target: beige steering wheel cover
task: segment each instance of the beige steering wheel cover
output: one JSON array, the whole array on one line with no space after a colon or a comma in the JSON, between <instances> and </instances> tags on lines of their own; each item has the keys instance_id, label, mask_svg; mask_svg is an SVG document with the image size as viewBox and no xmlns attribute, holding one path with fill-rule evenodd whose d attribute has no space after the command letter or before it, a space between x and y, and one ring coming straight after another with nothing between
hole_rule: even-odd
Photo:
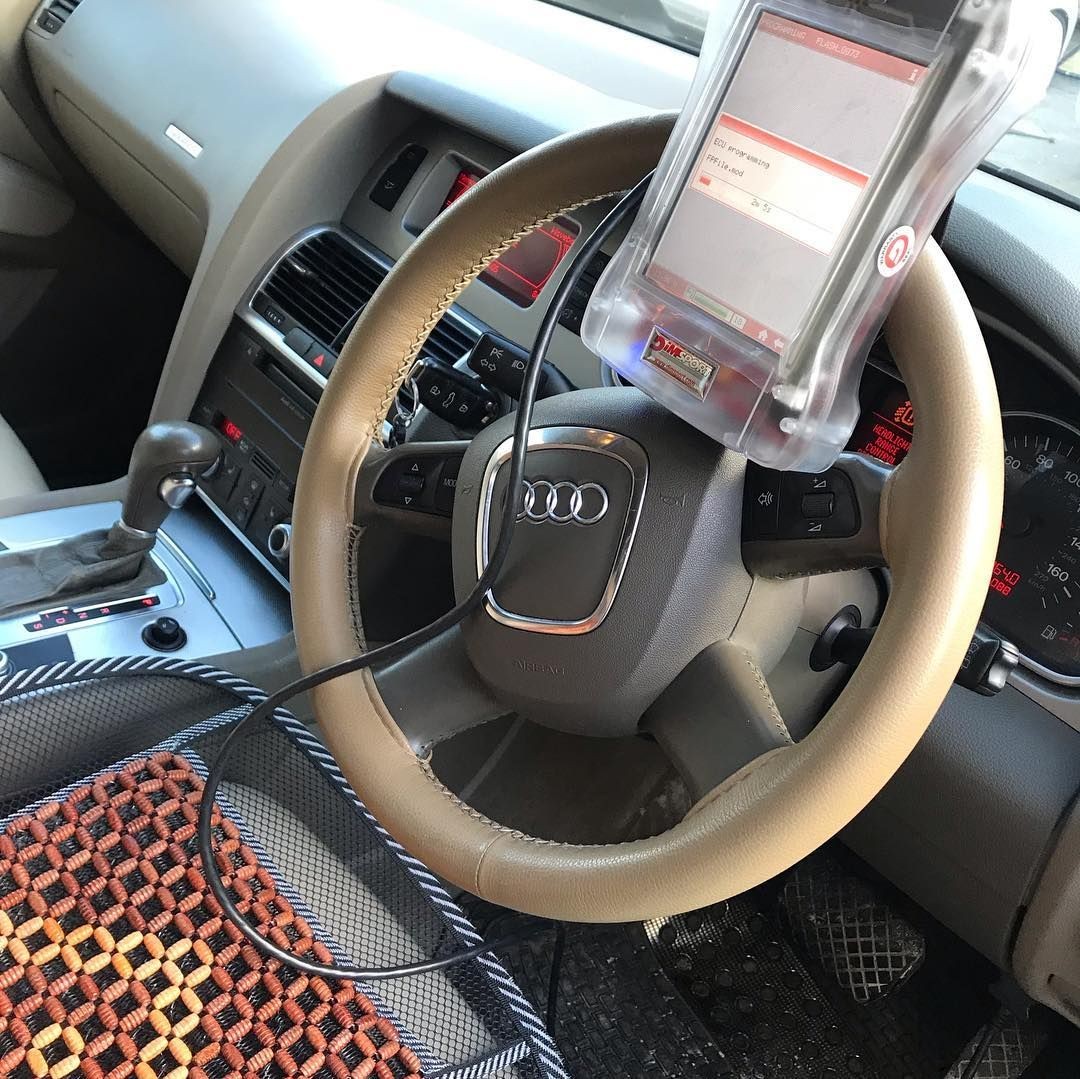
<instances>
[{"instance_id":1,"label":"beige steering wheel cover","mask_svg":"<svg viewBox=\"0 0 1080 1079\"><path fill-rule=\"evenodd\" d=\"M828 714L806 740L763 756L724 783L677 826L656 838L614 846L571 846L540 840L503 829L454 798L410 750L367 673L339 679L314 691L314 704L325 738L354 789L393 835L443 877L495 903L554 918L597 922L634 920L699 908L748 889L786 869L840 831L884 786L924 734L958 671L980 613L995 554L1003 499L1003 443L995 384L983 340L967 297L943 254L932 240L912 270L889 321L890 342L910 389L920 428L911 455L889 483L882 509L882 532L894 579L894 592L870 651ZM394 269L355 327L319 407L304 454L294 516L293 606L300 661L308 672L357 654L349 572L355 480L376 429L432 326L482 267L534 224L634 184L657 162L670 130L672 117L657 115L568 136L521 156L485 180L431 227Z\"/></svg>"}]
</instances>

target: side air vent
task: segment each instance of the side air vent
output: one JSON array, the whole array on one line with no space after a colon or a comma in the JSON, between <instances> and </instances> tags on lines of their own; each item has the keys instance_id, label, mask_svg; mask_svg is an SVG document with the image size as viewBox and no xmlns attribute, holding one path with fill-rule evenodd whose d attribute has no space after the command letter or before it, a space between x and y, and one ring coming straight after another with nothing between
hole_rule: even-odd
<instances>
[{"instance_id":1,"label":"side air vent","mask_svg":"<svg viewBox=\"0 0 1080 1079\"><path fill-rule=\"evenodd\" d=\"M54 0L41 12L36 23L41 29L50 34L56 34L80 5L81 0Z\"/></svg>"},{"instance_id":2,"label":"side air vent","mask_svg":"<svg viewBox=\"0 0 1080 1079\"><path fill-rule=\"evenodd\" d=\"M306 360L326 375L360 315L387 273L385 267L339 232L330 230L317 233L282 258L252 301L252 308L286 337L286 343L296 350L310 337ZM451 314L438 323L422 353L451 364L472 350L480 336Z\"/></svg>"}]
</instances>

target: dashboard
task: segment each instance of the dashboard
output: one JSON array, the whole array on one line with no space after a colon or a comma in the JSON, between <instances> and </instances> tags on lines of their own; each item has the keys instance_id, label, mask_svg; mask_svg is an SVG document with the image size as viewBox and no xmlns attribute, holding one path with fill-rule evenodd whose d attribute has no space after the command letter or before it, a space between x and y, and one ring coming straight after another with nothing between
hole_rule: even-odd
<instances>
[{"instance_id":1,"label":"dashboard","mask_svg":"<svg viewBox=\"0 0 1080 1079\"><path fill-rule=\"evenodd\" d=\"M367 0L185 0L84 0L57 31L39 25L41 0L14 0L36 88L66 143L128 215L191 278L190 290L158 390L153 419L193 417L218 429L228 459L202 497L242 546L284 588L288 583L287 549L281 546L307 430L339 350L366 298L438 214L487 172L554 135L682 104L695 58L537 0ZM1011 686L991 701L955 692L903 772L847 836L854 848L986 955L1007 966L1019 923L1080 787L1080 286L1080 213L987 173L975 175L961 188L942 239L986 331L1004 411L1008 496L999 561L983 617L1026 657ZM416 381L389 420L391 437L434 442L467 437L513 406L513 367L533 339L564 264L604 215L601 204L576 211L512 251L467 289L431 334ZM893 465L907 453L919 423L886 350L873 353L862 387L863 413L850 447ZM782 709L827 703L836 683L812 680L805 657L853 576L811 584L796 646L769 676ZM551 352L550 391L604 385L609 377L579 339L581 313L604 262L600 259L562 315ZM394 495L425 500L433 538L445 534L454 473L444 465L417 492ZM141 63L117 64L117 41L138 50Z\"/></svg>"}]
</instances>

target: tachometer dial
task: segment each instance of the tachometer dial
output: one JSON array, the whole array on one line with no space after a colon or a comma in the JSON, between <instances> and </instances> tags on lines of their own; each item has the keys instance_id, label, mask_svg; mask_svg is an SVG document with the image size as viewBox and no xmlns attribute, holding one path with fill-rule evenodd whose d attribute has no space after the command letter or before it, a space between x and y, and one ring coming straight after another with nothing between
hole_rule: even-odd
<instances>
[{"instance_id":1,"label":"tachometer dial","mask_svg":"<svg viewBox=\"0 0 1080 1079\"><path fill-rule=\"evenodd\" d=\"M1022 412L1004 415L1006 492L1000 547L984 618L995 630L1014 642L1031 662L1049 674L1080 679L1080 431L1049 417Z\"/></svg>"}]
</instances>

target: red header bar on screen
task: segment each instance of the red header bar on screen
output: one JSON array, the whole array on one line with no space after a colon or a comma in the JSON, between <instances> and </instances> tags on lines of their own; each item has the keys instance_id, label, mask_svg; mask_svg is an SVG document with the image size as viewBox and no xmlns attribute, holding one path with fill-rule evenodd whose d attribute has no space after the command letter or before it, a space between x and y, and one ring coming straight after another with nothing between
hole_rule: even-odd
<instances>
[{"instance_id":1,"label":"red header bar on screen","mask_svg":"<svg viewBox=\"0 0 1080 1079\"><path fill-rule=\"evenodd\" d=\"M792 42L820 53L905 83L914 86L920 83L927 73L925 67L878 50L851 41L842 37L766 12L761 15L758 26L759 30Z\"/></svg>"},{"instance_id":2,"label":"red header bar on screen","mask_svg":"<svg viewBox=\"0 0 1080 1079\"><path fill-rule=\"evenodd\" d=\"M727 113L722 113L717 124L720 125L813 166L859 187L865 186L869 179L868 175L775 134Z\"/></svg>"}]
</instances>

